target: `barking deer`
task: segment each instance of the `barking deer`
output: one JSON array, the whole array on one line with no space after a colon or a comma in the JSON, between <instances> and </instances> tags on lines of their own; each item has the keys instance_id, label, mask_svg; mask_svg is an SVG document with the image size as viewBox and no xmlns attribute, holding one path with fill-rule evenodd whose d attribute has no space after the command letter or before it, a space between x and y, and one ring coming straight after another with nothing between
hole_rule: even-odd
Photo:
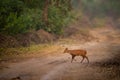
<instances>
[{"instance_id":1,"label":"barking deer","mask_svg":"<svg viewBox=\"0 0 120 80\"><path fill-rule=\"evenodd\" d=\"M68 50L68 49L67 47L64 51L64 53L69 53L72 57L71 64L72 62L76 56L82 56L84 58L81 60L81 64L85 58L86 58L89 64L89 60L87 56L86 57L87 52L88 51L79 49L75 50Z\"/></svg>"}]
</instances>

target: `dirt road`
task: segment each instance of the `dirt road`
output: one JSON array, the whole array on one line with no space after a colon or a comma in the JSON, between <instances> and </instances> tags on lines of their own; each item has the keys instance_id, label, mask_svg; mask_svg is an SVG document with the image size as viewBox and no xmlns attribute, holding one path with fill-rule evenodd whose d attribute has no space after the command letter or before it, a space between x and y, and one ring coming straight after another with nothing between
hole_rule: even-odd
<instances>
[{"instance_id":1,"label":"dirt road","mask_svg":"<svg viewBox=\"0 0 120 80\"><path fill-rule=\"evenodd\" d=\"M115 37L113 36L117 34L112 31L114 30L108 29L104 30L104 31L102 30L98 32L97 31L93 32L95 31L90 32L95 36L99 38L99 41L86 42L87 43L81 44L70 44L63 45L65 44L57 45L59 46L64 45L64 47L54 53L54 55L45 56L41 58L33 58L26 61L24 61L16 63L12 63L5 69L1 72L0 73L0 80L9 80L14 77L18 76L23 80L108 80L108 78L104 72L102 71L101 71L100 67L92 65L94 64L94 63L103 61L108 59L112 57L111 53L109 52L108 51L110 45L111 47L111 44L115 44L116 41L113 40L118 40L114 38L109 39L112 35L112 37ZM71 49L86 49L88 53L87 55L90 61L89 65L86 60L82 63L80 63L80 62L82 58L80 57L75 57L76 61L73 61L73 63L70 62L71 58L72 57L68 54L67 53L65 54L62 53L65 47L67 47ZM109 35L110 37L108 37Z\"/></svg>"}]
</instances>

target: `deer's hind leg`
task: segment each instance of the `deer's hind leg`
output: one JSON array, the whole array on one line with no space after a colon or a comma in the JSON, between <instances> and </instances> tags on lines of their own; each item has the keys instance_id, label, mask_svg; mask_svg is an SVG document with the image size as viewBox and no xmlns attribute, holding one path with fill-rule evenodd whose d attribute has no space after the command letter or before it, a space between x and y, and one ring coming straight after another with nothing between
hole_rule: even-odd
<instances>
[{"instance_id":1,"label":"deer's hind leg","mask_svg":"<svg viewBox=\"0 0 120 80\"><path fill-rule=\"evenodd\" d=\"M82 63L85 57L83 55L82 58L81 63Z\"/></svg>"},{"instance_id":2,"label":"deer's hind leg","mask_svg":"<svg viewBox=\"0 0 120 80\"><path fill-rule=\"evenodd\" d=\"M89 64L89 60L87 56L84 57L87 59L87 60Z\"/></svg>"}]
</instances>

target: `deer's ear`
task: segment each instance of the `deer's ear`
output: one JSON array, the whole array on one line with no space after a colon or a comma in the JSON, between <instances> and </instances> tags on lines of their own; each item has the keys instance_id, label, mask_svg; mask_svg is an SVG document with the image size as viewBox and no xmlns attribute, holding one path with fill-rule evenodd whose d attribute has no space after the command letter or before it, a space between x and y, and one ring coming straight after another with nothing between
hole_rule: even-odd
<instances>
[{"instance_id":1,"label":"deer's ear","mask_svg":"<svg viewBox=\"0 0 120 80\"><path fill-rule=\"evenodd\" d=\"M68 50L68 48L65 49Z\"/></svg>"}]
</instances>

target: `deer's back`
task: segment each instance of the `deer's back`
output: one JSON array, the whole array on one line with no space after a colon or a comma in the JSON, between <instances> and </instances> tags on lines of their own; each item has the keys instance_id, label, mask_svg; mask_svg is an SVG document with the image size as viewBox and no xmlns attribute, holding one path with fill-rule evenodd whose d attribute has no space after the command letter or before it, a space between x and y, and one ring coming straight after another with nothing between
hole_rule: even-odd
<instances>
[{"instance_id":1,"label":"deer's back","mask_svg":"<svg viewBox=\"0 0 120 80\"><path fill-rule=\"evenodd\" d=\"M82 56L86 55L87 54L86 50L69 50L69 52L71 55Z\"/></svg>"}]
</instances>

